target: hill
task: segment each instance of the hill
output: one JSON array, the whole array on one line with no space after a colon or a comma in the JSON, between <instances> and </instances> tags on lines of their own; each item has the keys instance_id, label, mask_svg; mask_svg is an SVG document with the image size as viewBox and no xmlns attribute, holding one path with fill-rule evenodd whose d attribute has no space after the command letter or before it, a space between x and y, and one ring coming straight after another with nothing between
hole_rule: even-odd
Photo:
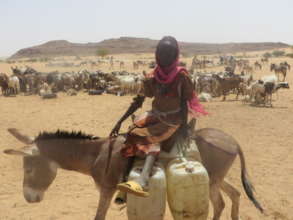
<instances>
[{"instance_id":1,"label":"hill","mask_svg":"<svg viewBox=\"0 0 293 220\"><path fill-rule=\"evenodd\" d=\"M31 47L19 50L9 58L12 59L26 58L39 57L71 56L76 56L95 55L99 49L106 49L110 54L129 53L153 53L158 42L159 41L145 38L121 37L116 39L110 39L95 43L73 43L63 40L50 41L41 45ZM264 42L258 43L229 43L221 44L199 43L179 42L181 48L181 52L188 55L201 54L228 53L268 50L279 48L285 48L290 46L283 43Z\"/></svg>"}]
</instances>

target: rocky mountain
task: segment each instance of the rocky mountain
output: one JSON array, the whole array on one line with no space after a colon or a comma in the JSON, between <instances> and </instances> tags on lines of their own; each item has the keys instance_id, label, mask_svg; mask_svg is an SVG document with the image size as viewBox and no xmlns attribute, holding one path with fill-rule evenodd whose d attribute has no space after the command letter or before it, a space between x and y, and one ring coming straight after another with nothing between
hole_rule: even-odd
<instances>
[{"instance_id":1,"label":"rocky mountain","mask_svg":"<svg viewBox=\"0 0 293 220\"><path fill-rule=\"evenodd\" d=\"M159 41L145 38L123 37L115 39L110 39L95 43L73 43L63 40L50 41L41 45L31 47L19 50L9 58L12 59L42 57L69 56L75 56L96 55L98 50L106 50L109 54L130 53L143 53L154 52L156 46ZM257 51L289 47L289 45L282 43L265 42L257 43L229 43L221 44L199 43L179 42L181 48L181 52L188 55L201 54L228 53L240 52Z\"/></svg>"}]
</instances>

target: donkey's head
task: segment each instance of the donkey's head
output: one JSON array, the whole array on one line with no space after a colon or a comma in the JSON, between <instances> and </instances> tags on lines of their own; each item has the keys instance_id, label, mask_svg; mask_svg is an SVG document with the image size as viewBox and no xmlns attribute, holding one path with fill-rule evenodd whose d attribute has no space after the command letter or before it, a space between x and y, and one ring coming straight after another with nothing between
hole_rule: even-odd
<instances>
[{"instance_id":1,"label":"donkey's head","mask_svg":"<svg viewBox=\"0 0 293 220\"><path fill-rule=\"evenodd\" d=\"M25 198L27 202L31 203L38 202L42 201L45 192L56 177L58 165L56 163L41 155L38 149L35 144L31 141L32 139L26 136L21 134L15 129L9 129L8 131L19 140L24 143L30 145L24 147L20 149L10 149L4 150L4 153L11 155L17 155L23 157L23 168L24 172L23 187L23 193Z\"/></svg>"}]
</instances>

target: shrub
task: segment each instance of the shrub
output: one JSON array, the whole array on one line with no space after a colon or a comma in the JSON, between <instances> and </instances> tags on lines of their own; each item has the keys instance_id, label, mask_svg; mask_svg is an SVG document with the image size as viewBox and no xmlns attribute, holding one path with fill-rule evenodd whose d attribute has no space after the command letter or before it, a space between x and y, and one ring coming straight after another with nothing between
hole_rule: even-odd
<instances>
[{"instance_id":1,"label":"shrub","mask_svg":"<svg viewBox=\"0 0 293 220\"><path fill-rule=\"evenodd\" d=\"M264 58L268 58L272 57L272 54L268 52L264 53L263 56Z\"/></svg>"},{"instance_id":2,"label":"shrub","mask_svg":"<svg viewBox=\"0 0 293 220\"><path fill-rule=\"evenodd\" d=\"M286 57L293 58L293 53L289 53L285 55L288 56Z\"/></svg>"},{"instance_id":3,"label":"shrub","mask_svg":"<svg viewBox=\"0 0 293 220\"><path fill-rule=\"evenodd\" d=\"M104 57L108 55L109 54L107 50L105 49L100 49L98 50L97 50L96 54L98 55L96 56Z\"/></svg>"},{"instance_id":4,"label":"shrub","mask_svg":"<svg viewBox=\"0 0 293 220\"><path fill-rule=\"evenodd\" d=\"M280 57L285 55L285 52L284 51L276 50L272 52L272 55L275 57Z\"/></svg>"}]
</instances>

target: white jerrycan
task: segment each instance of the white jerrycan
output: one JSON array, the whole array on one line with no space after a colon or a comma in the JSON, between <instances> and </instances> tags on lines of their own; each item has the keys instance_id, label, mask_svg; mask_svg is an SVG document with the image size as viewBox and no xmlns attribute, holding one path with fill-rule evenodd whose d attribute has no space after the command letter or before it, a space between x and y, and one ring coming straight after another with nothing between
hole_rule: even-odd
<instances>
[{"instance_id":1,"label":"white jerrycan","mask_svg":"<svg viewBox=\"0 0 293 220\"><path fill-rule=\"evenodd\" d=\"M184 158L179 159L175 159L169 163L166 170L167 176L167 187L168 201L171 212L174 220L206 220L208 216L209 198L209 179L208 174L206 170L200 162L188 160Z\"/></svg>"},{"instance_id":2,"label":"white jerrycan","mask_svg":"<svg viewBox=\"0 0 293 220\"><path fill-rule=\"evenodd\" d=\"M157 162L155 166L154 166L152 175L149 181L149 190L150 196L145 198L136 196L128 193L127 196L127 214L129 220L163 220L166 208L166 193L167 189L166 178L164 170L162 166ZM144 161L136 161L130 173L128 180L132 180L138 178L140 174L143 167Z\"/></svg>"}]
</instances>

